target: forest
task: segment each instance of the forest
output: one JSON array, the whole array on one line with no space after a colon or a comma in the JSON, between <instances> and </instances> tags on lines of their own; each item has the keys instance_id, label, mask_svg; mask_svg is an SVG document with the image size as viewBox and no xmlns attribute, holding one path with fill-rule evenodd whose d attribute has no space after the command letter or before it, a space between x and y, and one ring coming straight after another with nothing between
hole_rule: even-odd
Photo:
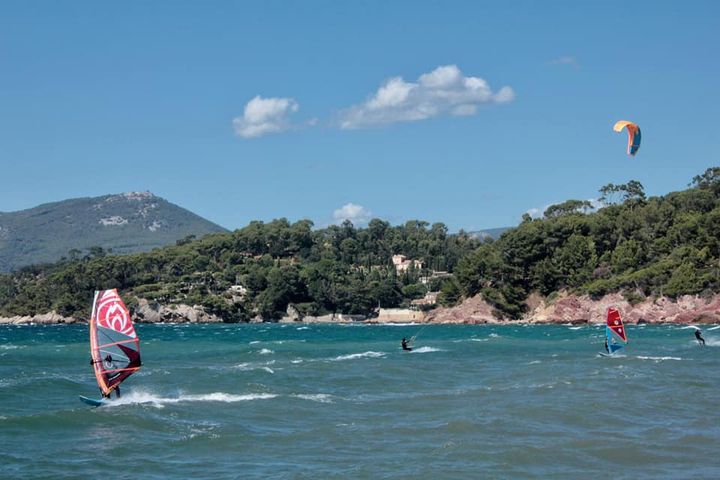
<instances>
[{"instance_id":1,"label":"forest","mask_svg":"<svg viewBox=\"0 0 720 480\"><path fill-rule=\"evenodd\" d=\"M74 251L57 263L33 265L0 277L0 316L27 315L56 311L62 315L88 318L93 290L118 288L131 309L140 298L164 304L200 305L227 322L244 322L256 318L272 321L285 315L290 305L303 316L342 313L370 316L380 308L407 307L430 291L440 291L438 301L448 307L477 294L493 305L499 318L520 319L526 308L525 300L533 291L549 298L564 290L599 297L611 292L621 292L631 304L649 297L677 297L684 294L710 295L720 290L720 167L712 167L692 179L686 190L648 198L639 181L605 185L599 189L601 209L584 200L571 200L546 208L542 219L524 215L520 224L504 233L498 240L479 239L462 231L451 235L444 224L413 220L397 227L375 218L364 228L357 228L349 222L316 230L308 219L291 223L283 218L266 223L255 221L235 232L211 234L199 239L188 237L173 245L141 254L113 255L96 246L86 252ZM399 272L393 264L392 257L399 254L418 262Z\"/></svg>"}]
</instances>

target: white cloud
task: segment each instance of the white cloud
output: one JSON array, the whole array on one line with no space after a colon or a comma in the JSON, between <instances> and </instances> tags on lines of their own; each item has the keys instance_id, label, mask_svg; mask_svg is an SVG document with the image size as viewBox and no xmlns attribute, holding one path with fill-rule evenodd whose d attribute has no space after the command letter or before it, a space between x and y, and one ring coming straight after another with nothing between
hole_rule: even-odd
<instances>
[{"instance_id":1,"label":"white cloud","mask_svg":"<svg viewBox=\"0 0 720 480\"><path fill-rule=\"evenodd\" d=\"M262 136L268 134L282 132L292 127L288 120L288 116L299 109L298 103L293 98L263 98L258 95L248 102L245 107L243 116L234 119L233 124L236 134L244 138L253 138Z\"/></svg>"},{"instance_id":2,"label":"white cloud","mask_svg":"<svg viewBox=\"0 0 720 480\"><path fill-rule=\"evenodd\" d=\"M366 224L370 221L372 214L369 210L362 206L351 203L347 203L340 208L333 211L333 219L335 224L340 224L346 220L350 220L355 226L361 226Z\"/></svg>"},{"instance_id":3,"label":"white cloud","mask_svg":"<svg viewBox=\"0 0 720 480\"><path fill-rule=\"evenodd\" d=\"M455 64L437 67L431 72L421 75L416 82L407 82L400 77L395 77L388 80L364 103L353 106L342 112L339 126L344 129L362 128L376 125L423 120L443 115L463 116L474 115L480 104L505 103L514 99L514 91L509 87L503 87L495 94L485 80L479 77L466 77Z\"/></svg>"}]
</instances>

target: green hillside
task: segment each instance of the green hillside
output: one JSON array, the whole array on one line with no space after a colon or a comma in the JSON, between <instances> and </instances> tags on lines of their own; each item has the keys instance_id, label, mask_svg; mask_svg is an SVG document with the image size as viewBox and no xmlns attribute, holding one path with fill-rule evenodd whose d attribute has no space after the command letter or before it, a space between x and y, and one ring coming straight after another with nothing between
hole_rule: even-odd
<instances>
[{"instance_id":1,"label":"green hillside","mask_svg":"<svg viewBox=\"0 0 720 480\"><path fill-rule=\"evenodd\" d=\"M59 261L62 257L86 255L91 247L98 247L116 253L126 253L147 251L170 244L189 235L202 236L209 233L222 232L223 228L148 192L134 192L91 198L82 198L50 203L22 211L0 214L0 271L10 271L26 265Z\"/></svg>"},{"instance_id":2,"label":"green hillside","mask_svg":"<svg viewBox=\"0 0 720 480\"><path fill-rule=\"evenodd\" d=\"M0 315L29 315L54 310L64 315L86 316L94 289L119 288L131 307L141 298L168 305L181 303L200 306L232 323L259 316L266 320L281 318L290 305L301 314L316 315L332 312L369 315L378 307L406 307L429 292L440 292L439 301L447 306L479 293L505 318L518 318L523 314L527 297L534 292L550 297L563 290L599 296L612 292L622 292L630 302L661 296L675 298L684 294L712 295L720 291L720 168L715 167L692 179L689 189L648 199L639 181L600 188L604 207L595 212L588 201L572 200L549 207L541 220L525 216L520 225L505 232L499 239L482 241L464 232L450 236L444 224L411 221L397 227L375 218L366 228L356 229L351 223L314 230L310 220L291 223L283 218L269 223L255 222L234 232L209 235L199 240L183 239L175 245L140 254L104 256L99 250L77 260L65 260L55 264L27 267L11 275L0 275Z\"/></svg>"}]
</instances>

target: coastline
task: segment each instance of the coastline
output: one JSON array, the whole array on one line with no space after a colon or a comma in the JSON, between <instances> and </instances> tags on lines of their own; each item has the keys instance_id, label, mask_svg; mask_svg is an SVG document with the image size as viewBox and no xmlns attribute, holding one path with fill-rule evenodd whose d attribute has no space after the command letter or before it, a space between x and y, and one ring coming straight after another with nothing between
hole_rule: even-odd
<instances>
[{"instance_id":1,"label":"coastline","mask_svg":"<svg viewBox=\"0 0 720 480\"><path fill-rule=\"evenodd\" d=\"M493 307L478 296L467 299L455 307L441 307L425 312L407 309L381 309L378 316L374 317L340 314L331 314L314 317L300 317L295 313L278 320L279 323L310 324L373 324L377 325L420 324L460 324L471 325L494 324L531 325L566 324L579 325L604 323L606 309L611 306L620 309L626 324L720 324L720 293L707 298L688 295L672 300L666 297L645 300L632 305L618 293L609 294L598 300L562 292L552 299L533 294L527 301L528 311L521 319L515 320L498 317ZM223 323L222 318L206 312L202 306L178 305L165 306L141 300L133 315L133 321L140 323ZM54 311L28 316L0 317L0 325L14 325L87 324L87 319L63 316ZM255 318L249 323L262 323L263 319Z\"/></svg>"}]
</instances>

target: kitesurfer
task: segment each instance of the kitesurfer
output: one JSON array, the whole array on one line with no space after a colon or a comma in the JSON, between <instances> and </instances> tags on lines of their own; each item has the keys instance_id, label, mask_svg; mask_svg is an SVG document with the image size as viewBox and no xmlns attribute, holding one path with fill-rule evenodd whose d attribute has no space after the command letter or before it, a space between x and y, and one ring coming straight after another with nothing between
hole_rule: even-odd
<instances>
[{"instance_id":1,"label":"kitesurfer","mask_svg":"<svg viewBox=\"0 0 720 480\"><path fill-rule=\"evenodd\" d=\"M697 341L701 346L705 346L705 341L702 337L701 334L701 330L698 328L697 328L694 333Z\"/></svg>"},{"instance_id":2,"label":"kitesurfer","mask_svg":"<svg viewBox=\"0 0 720 480\"><path fill-rule=\"evenodd\" d=\"M412 351L412 348L408 346L408 343L405 337L403 337L402 342L401 340L402 349L406 351Z\"/></svg>"}]
</instances>

